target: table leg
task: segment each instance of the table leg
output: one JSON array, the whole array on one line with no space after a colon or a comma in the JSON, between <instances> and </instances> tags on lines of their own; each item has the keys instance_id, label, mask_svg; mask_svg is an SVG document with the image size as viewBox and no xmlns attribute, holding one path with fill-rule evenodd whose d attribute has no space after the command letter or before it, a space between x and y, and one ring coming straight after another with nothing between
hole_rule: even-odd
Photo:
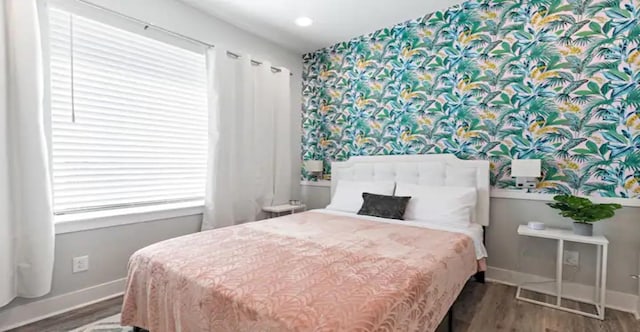
<instances>
[{"instance_id":1,"label":"table leg","mask_svg":"<svg viewBox=\"0 0 640 332\"><path fill-rule=\"evenodd\" d=\"M608 248L608 244L604 244L602 249L603 253L602 254L602 262L601 271L602 275L600 289L600 303L602 310L600 314L600 319L604 319L605 312L606 294L606 288L607 270Z\"/></svg>"},{"instance_id":2,"label":"table leg","mask_svg":"<svg viewBox=\"0 0 640 332\"><path fill-rule=\"evenodd\" d=\"M558 307L561 305L562 291L562 286L563 264L563 256L564 240L560 239L558 242L557 251L556 274L556 282L557 302Z\"/></svg>"},{"instance_id":3,"label":"table leg","mask_svg":"<svg viewBox=\"0 0 640 332\"><path fill-rule=\"evenodd\" d=\"M595 286L594 302L599 303L600 286L601 278L601 274L602 270L601 267L602 261L601 263L602 255L602 246L600 245L596 245L597 249L596 275Z\"/></svg>"}]
</instances>

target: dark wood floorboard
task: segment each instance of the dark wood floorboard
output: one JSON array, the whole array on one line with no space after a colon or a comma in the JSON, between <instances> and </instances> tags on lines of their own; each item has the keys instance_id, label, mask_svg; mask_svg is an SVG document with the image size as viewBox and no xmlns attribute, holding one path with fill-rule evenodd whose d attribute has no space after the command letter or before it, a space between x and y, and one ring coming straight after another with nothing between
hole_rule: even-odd
<instances>
[{"instance_id":1,"label":"dark wood floorboard","mask_svg":"<svg viewBox=\"0 0 640 332\"><path fill-rule=\"evenodd\" d=\"M82 326L119 313L122 305L123 297L121 296L101 302L75 310L59 315L48 318L31 324L8 331L9 332L62 332L69 331Z\"/></svg>"},{"instance_id":2,"label":"dark wood floorboard","mask_svg":"<svg viewBox=\"0 0 640 332\"><path fill-rule=\"evenodd\" d=\"M549 308L521 301L515 299L515 287L492 283L482 284L470 282L465 287L454 307L454 332L490 332L495 331L534 332L640 332L640 323L632 314L611 309L607 309L604 321ZM574 308L589 309L589 305L572 301L562 302ZM533 294L535 299L551 303L556 298L541 294Z\"/></svg>"},{"instance_id":3,"label":"dark wood floorboard","mask_svg":"<svg viewBox=\"0 0 640 332\"><path fill-rule=\"evenodd\" d=\"M454 332L488 332L499 331L522 332L640 332L640 322L635 319L632 314L609 309L606 310L606 319L602 321L525 302L515 300L515 287L492 283L480 284L476 282L468 282L454 306ZM67 331L115 314L120 311L122 296L113 299L63 314L12 330L9 332L56 332ZM552 298L542 294L531 294L538 300L552 301ZM586 305L574 302L568 304L574 307L584 309Z\"/></svg>"}]
</instances>

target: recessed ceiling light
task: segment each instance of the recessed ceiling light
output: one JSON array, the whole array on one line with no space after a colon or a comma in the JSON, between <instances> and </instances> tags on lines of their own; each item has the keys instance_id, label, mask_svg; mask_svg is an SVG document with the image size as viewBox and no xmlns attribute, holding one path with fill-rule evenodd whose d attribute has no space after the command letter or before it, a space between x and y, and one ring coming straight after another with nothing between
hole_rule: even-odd
<instances>
[{"instance_id":1,"label":"recessed ceiling light","mask_svg":"<svg viewBox=\"0 0 640 332\"><path fill-rule=\"evenodd\" d=\"M313 22L311 18L302 16L304 17L299 17L294 20L295 24L302 27L306 27L312 25Z\"/></svg>"}]
</instances>

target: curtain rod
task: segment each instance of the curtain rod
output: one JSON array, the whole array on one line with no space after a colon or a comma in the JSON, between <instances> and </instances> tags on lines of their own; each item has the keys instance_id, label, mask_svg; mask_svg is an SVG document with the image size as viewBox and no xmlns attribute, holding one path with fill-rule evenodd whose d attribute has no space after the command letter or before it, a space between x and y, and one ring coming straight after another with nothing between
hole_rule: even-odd
<instances>
[{"instance_id":1,"label":"curtain rod","mask_svg":"<svg viewBox=\"0 0 640 332\"><path fill-rule=\"evenodd\" d=\"M75 0L83 4L91 7L111 14L135 23L142 25L144 30L151 28L181 39L210 48L215 48L215 45L178 33L139 19L102 6L85 0ZM235 58L239 58L242 56L233 52L227 51L227 55ZM255 65L262 65L263 63L257 60L251 59L251 63ZM280 72L283 71L279 68L271 66L271 70L275 72ZM289 76L293 76L292 72Z\"/></svg>"}]
</instances>

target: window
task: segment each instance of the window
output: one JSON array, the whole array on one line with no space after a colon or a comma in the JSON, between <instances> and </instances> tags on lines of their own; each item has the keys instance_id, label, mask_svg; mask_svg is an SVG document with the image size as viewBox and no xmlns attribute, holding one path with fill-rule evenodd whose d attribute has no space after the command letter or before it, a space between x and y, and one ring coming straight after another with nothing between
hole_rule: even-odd
<instances>
[{"instance_id":1,"label":"window","mask_svg":"<svg viewBox=\"0 0 640 332\"><path fill-rule=\"evenodd\" d=\"M53 174L54 206L55 214L62 214L202 199L204 195L207 147L206 63L204 54L197 53L62 11L54 9L50 10L51 63L52 162Z\"/></svg>"}]
</instances>

